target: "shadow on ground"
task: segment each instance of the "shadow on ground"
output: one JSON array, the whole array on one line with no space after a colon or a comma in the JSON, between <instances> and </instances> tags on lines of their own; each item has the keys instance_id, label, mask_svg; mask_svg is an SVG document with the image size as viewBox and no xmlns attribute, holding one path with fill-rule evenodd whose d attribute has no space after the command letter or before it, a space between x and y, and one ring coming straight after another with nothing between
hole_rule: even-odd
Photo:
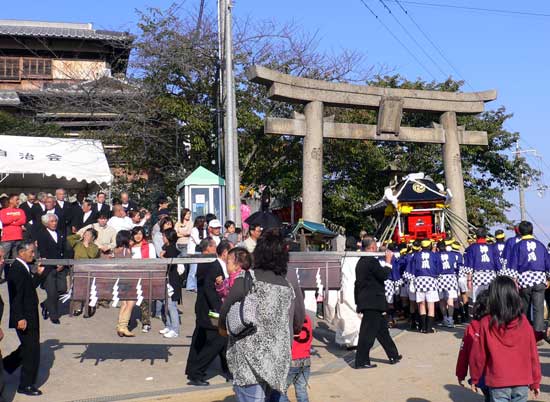
<instances>
[{"instance_id":1,"label":"shadow on ground","mask_svg":"<svg viewBox=\"0 0 550 402\"><path fill-rule=\"evenodd\" d=\"M484 398L481 392L477 394L470 390L470 388L452 384L448 384L443 387L449 392L449 400L455 402L483 402Z\"/></svg>"},{"instance_id":2,"label":"shadow on ground","mask_svg":"<svg viewBox=\"0 0 550 402\"><path fill-rule=\"evenodd\" d=\"M39 388L47 382L50 376L50 371L54 364L55 358L55 352L63 347L60 343L58 339L50 339L41 343L40 352L40 368L37 381L37 385ZM13 401L15 398L20 376L20 367L14 373L10 374L3 372L5 385L4 394L6 401Z\"/></svg>"},{"instance_id":3,"label":"shadow on ground","mask_svg":"<svg viewBox=\"0 0 550 402\"><path fill-rule=\"evenodd\" d=\"M172 354L169 349L176 347L189 347L189 345L175 344L131 344L109 343L60 343L61 347L66 346L84 346L84 352L75 354L73 358L80 359L81 363L87 360L95 360L95 365L108 360L117 360L121 362L131 360L150 361L150 365L154 365L155 360L161 360L167 363Z\"/></svg>"}]
</instances>

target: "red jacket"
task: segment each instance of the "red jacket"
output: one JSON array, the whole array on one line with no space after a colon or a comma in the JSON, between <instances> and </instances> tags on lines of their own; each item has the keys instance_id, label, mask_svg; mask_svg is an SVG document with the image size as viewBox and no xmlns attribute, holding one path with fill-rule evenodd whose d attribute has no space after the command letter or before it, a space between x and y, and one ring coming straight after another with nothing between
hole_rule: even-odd
<instances>
[{"instance_id":1,"label":"red jacket","mask_svg":"<svg viewBox=\"0 0 550 402\"><path fill-rule=\"evenodd\" d=\"M26 222L26 217L25 213L22 209L18 208L5 208L0 210L0 220L3 226L2 229L2 234L1 241L8 241L23 240L23 232L22 227Z\"/></svg>"},{"instance_id":2,"label":"red jacket","mask_svg":"<svg viewBox=\"0 0 550 402\"><path fill-rule=\"evenodd\" d=\"M294 337L292 345L292 360L302 359L310 357L311 351L311 345L313 337L312 328L312 324L310 318L306 313L304 324L300 333Z\"/></svg>"},{"instance_id":3,"label":"red jacket","mask_svg":"<svg viewBox=\"0 0 550 402\"><path fill-rule=\"evenodd\" d=\"M474 334L474 340L469 360L471 378L473 383L477 384L485 371L486 386L493 387L528 386L532 389L540 389L541 370L536 342L532 328L524 314L520 319L515 319L506 326L491 325L491 316L482 318L479 332Z\"/></svg>"},{"instance_id":4,"label":"red jacket","mask_svg":"<svg viewBox=\"0 0 550 402\"><path fill-rule=\"evenodd\" d=\"M468 368L469 360L471 353L472 346L476 333L479 333L480 329L480 321L476 320L472 320L470 324L466 328L460 349L457 360L456 367L456 374L457 378L461 381L465 379L468 372Z\"/></svg>"}]
</instances>

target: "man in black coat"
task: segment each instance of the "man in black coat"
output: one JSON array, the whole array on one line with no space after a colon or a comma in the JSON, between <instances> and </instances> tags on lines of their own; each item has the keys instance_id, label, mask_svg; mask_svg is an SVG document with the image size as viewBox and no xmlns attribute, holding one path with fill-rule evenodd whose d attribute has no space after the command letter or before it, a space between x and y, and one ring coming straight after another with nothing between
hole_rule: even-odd
<instances>
[{"instance_id":1,"label":"man in black coat","mask_svg":"<svg viewBox=\"0 0 550 402\"><path fill-rule=\"evenodd\" d=\"M9 328L15 328L21 345L13 352L3 359L4 368L9 373L13 373L18 367L22 366L19 385L17 392L22 394L34 396L43 394L35 385L39 369L40 355L39 324L38 309L38 297L35 288L40 284L44 270L42 266L37 266L37 274L33 274L28 265L35 259L35 247L33 243L23 243L17 247L17 258L12 264L8 274L8 285L10 305L10 311Z\"/></svg>"},{"instance_id":2,"label":"man in black coat","mask_svg":"<svg viewBox=\"0 0 550 402\"><path fill-rule=\"evenodd\" d=\"M213 360L219 355L222 363L222 368L226 375L228 371L225 356L226 339L219 334L217 326L213 325L209 316L210 311L220 313L222 302L215 288L216 278L224 275L221 263L227 262L227 254L231 246L229 242L223 241L216 247L214 239L209 238L204 240L203 254L217 254L219 259L211 263L199 264L197 270L197 297L195 306L196 326L193 335L186 368L186 374L189 380L189 385L202 386L210 385L205 379L206 370Z\"/></svg>"},{"instance_id":3,"label":"man in black coat","mask_svg":"<svg viewBox=\"0 0 550 402\"><path fill-rule=\"evenodd\" d=\"M92 208L92 203L90 199L86 199L81 202L81 207L75 207L73 214L72 224L73 232L77 232L82 228L89 225L93 224L97 222L97 214Z\"/></svg>"},{"instance_id":4,"label":"man in black coat","mask_svg":"<svg viewBox=\"0 0 550 402\"><path fill-rule=\"evenodd\" d=\"M59 230L63 231L66 235L71 234L71 225L75 211L75 209L73 205L67 201L65 199L66 194L64 189L61 188L56 190L55 195L56 203L55 208L55 212L59 219L58 226Z\"/></svg>"},{"instance_id":5,"label":"man in black coat","mask_svg":"<svg viewBox=\"0 0 550 402\"><path fill-rule=\"evenodd\" d=\"M36 201L36 194L31 192L27 193L27 200L19 205L19 208L25 212L26 219L25 230L23 237L24 240L30 240L32 237L32 231L33 211Z\"/></svg>"},{"instance_id":6,"label":"man in black coat","mask_svg":"<svg viewBox=\"0 0 550 402\"><path fill-rule=\"evenodd\" d=\"M76 195L76 201L72 202L71 205L72 206L74 210L78 210L82 208L82 205L84 201L86 198L87 194L85 190L79 190Z\"/></svg>"},{"instance_id":7,"label":"man in black coat","mask_svg":"<svg viewBox=\"0 0 550 402\"><path fill-rule=\"evenodd\" d=\"M106 194L103 192L99 192L97 195L96 199L96 203L93 204L92 210L95 212L96 216L103 214L109 218L112 216L111 207L106 202Z\"/></svg>"},{"instance_id":8,"label":"man in black coat","mask_svg":"<svg viewBox=\"0 0 550 402\"><path fill-rule=\"evenodd\" d=\"M129 196L128 192L123 191L125 192L121 192L120 196L121 204L126 212L139 210L139 205L138 207L137 203L130 199L129 200Z\"/></svg>"},{"instance_id":9,"label":"man in black coat","mask_svg":"<svg viewBox=\"0 0 550 402\"><path fill-rule=\"evenodd\" d=\"M387 250L384 266L382 266L378 259L371 256L361 257L356 266L356 277L354 293L357 312L363 314L360 330L355 362L355 369L376 367L370 360L370 351L376 338L386 352L391 364L398 363L402 357L398 352L397 348L390 335L384 315L388 308L386 300L384 283L388 278L391 272L392 253ZM376 241L371 237L366 237L362 242L363 251L370 252L377 252Z\"/></svg>"},{"instance_id":10,"label":"man in black coat","mask_svg":"<svg viewBox=\"0 0 550 402\"><path fill-rule=\"evenodd\" d=\"M37 200L31 209L32 225L31 232L33 239L37 228L41 226L41 216L45 214L48 208L46 204L48 198L47 194L43 192L39 192L37 195ZM51 208L53 213L55 213L55 202L52 196L52 204Z\"/></svg>"},{"instance_id":11,"label":"man in black coat","mask_svg":"<svg viewBox=\"0 0 550 402\"><path fill-rule=\"evenodd\" d=\"M47 214L42 217L42 225L36 233L36 240L38 244L38 250L40 258L53 259L60 259L65 258L66 237L64 232L58 229L58 217L54 214ZM64 266L51 266L49 265L45 267L43 287L46 291L47 295L46 301L41 304L43 318L47 320L48 316L53 324L60 324L59 318L58 303L59 295L67 291L67 287L66 278L67 272Z\"/></svg>"}]
</instances>

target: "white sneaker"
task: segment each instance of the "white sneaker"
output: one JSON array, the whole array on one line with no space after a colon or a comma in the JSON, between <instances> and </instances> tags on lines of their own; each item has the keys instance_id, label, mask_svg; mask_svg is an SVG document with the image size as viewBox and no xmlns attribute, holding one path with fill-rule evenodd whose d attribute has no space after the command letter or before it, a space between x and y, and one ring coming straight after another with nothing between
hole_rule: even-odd
<instances>
[{"instance_id":1,"label":"white sneaker","mask_svg":"<svg viewBox=\"0 0 550 402\"><path fill-rule=\"evenodd\" d=\"M169 332L171 330L167 327L166 327L163 329L159 330L159 333L164 335L165 334Z\"/></svg>"},{"instance_id":2,"label":"white sneaker","mask_svg":"<svg viewBox=\"0 0 550 402\"><path fill-rule=\"evenodd\" d=\"M165 338L177 338L178 336L178 335L175 331L171 330L170 330L162 336Z\"/></svg>"},{"instance_id":3,"label":"white sneaker","mask_svg":"<svg viewBox=\"0 0 550 402\"><path fill-rule=\"evenodd\" d=\"M143 325L142 328L142 332L144 333L148 333L150 331L151 327L150 325Z\"/></svg>"}]
</instances>

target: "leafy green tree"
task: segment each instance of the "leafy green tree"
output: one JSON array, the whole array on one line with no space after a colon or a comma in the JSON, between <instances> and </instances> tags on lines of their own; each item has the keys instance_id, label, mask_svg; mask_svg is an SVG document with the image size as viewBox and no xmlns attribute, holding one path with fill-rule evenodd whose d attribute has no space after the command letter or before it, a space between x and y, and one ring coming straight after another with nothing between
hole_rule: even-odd
<instances>
[{"instance_id":1,"label":"leafy green tree","mask_svg":"<svg viewBox=\"0 0 550 402\"><path fill-rule=\"evenodd\" d=\"M153 200L160 193L175 196L175 186L199 165L223 173L223 161L218 159L221 142L218 136L219 121L223 121L218 89L219 79L217 24L213 15L192 12L183 14L174 6L166 10L148 9L140 13L137 38L124 100L101 105L102 110L114 112L120 117L109 131L87 133L120 147L112 158L122 171L115 187L129 189L141 195L142 199ZM281 24L244 19L235 21L234 45L236 96L242 184L248 189L260 190L268 185L273 197L285 205L301 198L302 178L302 139L298 137L264 135L263 122L266 116L292 118L294 112L302 113L304 107L268 100L266 87L248 82L245 70L252 65L259 64L292 75L337 82L349 82L387 87L459 92L463 83L449 79L443 82L409 81L398 75L383 75L384 68L369 68L363 53L345 49L335 54L319 51L317 36L304 33L296 24ZM361 213L365 206L380 199L384 189L395 176L421 171L444 183L441 145L431 144L334 140L324 140L324 217L347 228L348 233L353 234L364 228L372 230L376 223ZM519 135L503 128L511 115L503 107L475 116L459 116L458 123L467 129L488 131L489 147L462 147L462 160L466 191L468 218L473 224L490 226L507 222L506 213L511 204L504 197L505 190L517 187L520 171L528 178L539 175L521 159L515 161L510 152ZM376 124L376 112L366 110L327 108L326 113L338 122ZM56 130L33 122L0 113L0 131L14 133ZM436 113L404 113L403 126L428 127L440 119ZM135 176L132 180L124 180L129 173Z\"/></svg>"},{"instance_id":2,"label":"leafy green tree","mask_svg":"<svg viewBox=\"0 0 550 402\"><path fill-rule=\"evenodd\" d=\"M176 183L200 164L218 170L216 165L218 145L216 117L219 69L218 63L216 21L212 16L204 15L201 20L193 13L180 18L172 9L165 10L151 9L141 14L140 30L133 67L138 72L134 78L145 95L129 111L124 130L131 133L131 143L125 143L126 159L131 167L147 169L152 180L148 180L142 190L145 194L154 190L172 194ZM270 136L263 134L263 121L266 116L292 117L293 112L302 112L304 107L268 100L265 87L248 82L245 70L255 63L290 74L322 80L362 83L386 87L459 92L463 83L449 79L443 82L409 81L398 75L376 75L377 71L366 67L364 56L356 51L344 50L335 55L318 50L316 37L304 33L294 25L269 22L252 23L247 20L235 23L235 74L242 185L257 190L269 185L273 196L286 205L301 198L302 176L302 138ZM375 223L361 213L365 206L378 200L393 177L411 172L423 171L439 182L444 182L441 146L436 144L326 140L324 151L324 217L349 229L347 233L356 233L362 228L372 229ZM512 160L510 150L518 136L503 128L510 116L503 107L477 116L459 116L459 124L470 130L483 130L489 133L489 147L461 147L469 220L476 225L491 225L507 222L506 211L510 206L503 195L505 190L517 186L518 171L523 171L527 177L538 174L523 162ZM373 111L328 108L326 112L340 122L376 124L376 115ZM403 126L427 127L440 119L436 113L404 113Z\"/></svg>"}]
</instances>

